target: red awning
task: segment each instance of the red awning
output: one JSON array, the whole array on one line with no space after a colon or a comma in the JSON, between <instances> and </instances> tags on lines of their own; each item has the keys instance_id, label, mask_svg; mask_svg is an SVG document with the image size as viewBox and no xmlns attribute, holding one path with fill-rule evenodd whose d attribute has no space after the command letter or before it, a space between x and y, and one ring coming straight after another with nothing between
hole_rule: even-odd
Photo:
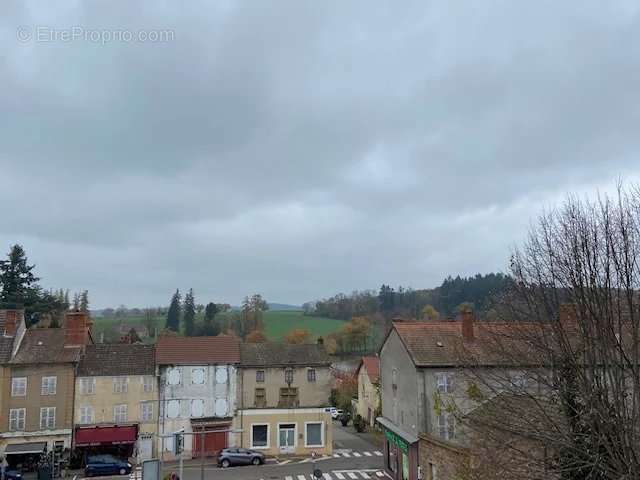
<instances>
[{"instance_id":1,"label":"red awning","mask_svg":"<svg viewBox=\"0 0 640 480\"><path fill-rule=\"evenodd\" d=\"M103 446L108 445L131 444L136 442L138 429L137 425L128 425L126 426L107 426L85 427L77 428L75 434L75 446Z\"/></svg>"}]
</instances>

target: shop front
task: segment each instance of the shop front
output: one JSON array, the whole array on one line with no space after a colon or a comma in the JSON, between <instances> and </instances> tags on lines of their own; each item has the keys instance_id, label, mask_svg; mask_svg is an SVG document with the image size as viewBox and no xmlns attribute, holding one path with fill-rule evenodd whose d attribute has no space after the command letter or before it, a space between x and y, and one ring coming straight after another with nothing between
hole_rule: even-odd
<instances>
[{"instance_id":1,"label":"shop front","mask_svg":"<svg viewBox=\"0 0 640 480\"><path fill-rule=\"evenodd\" d=\"M74 438L74 444L76 455L81 455L84 464L88 456L100 454L110 454L122 458L130 458L134 456L135 452L136 443L138 436L138 424L132 424L130 425L105 425L81 427L76 427Z\"/></svg>"},{"instance_id":2,"label":"shop front","mask_svg":"<svg viewBox=\"0 0 640 480\"><path fill-rule=\"evenodd\" d=\"M41 458L47 453L47 442L30 442L28 443L15 443L7 445L4 452L8 465L9 469L26 472L35 470L36 465L40 462Z\"/></svg>"},{"instance_id":3,"label":"shop front","mask_svg":"<svg viewBox=\"0 0 640 480\"><path fill-rule=\"evenodd\" d=\"M395 480L418 480L418 438L414 435L400 428L384 417L379 417L377 420L384 432L384 445L385 469L390 476Z\"/></svg>"}]
</instances>

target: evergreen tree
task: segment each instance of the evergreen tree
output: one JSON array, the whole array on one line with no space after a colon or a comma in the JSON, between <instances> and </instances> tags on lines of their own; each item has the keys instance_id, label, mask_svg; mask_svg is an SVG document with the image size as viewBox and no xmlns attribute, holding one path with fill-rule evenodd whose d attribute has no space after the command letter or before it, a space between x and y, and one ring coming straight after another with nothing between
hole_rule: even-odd
<instances>
[{"instance_id":1,"label":"evergreen tree","mask_svg":"<svg viewBox=\"0 0 640 480\"><path fill-rule=\"evenodd\" d=\"M16 244L12 246L7 258L9 259L0 261L0 283L2 288L0 292L0 300L5 305L10 307L21 306L25 306L39 293L39 289L37 285L39 278L33 274L34 265L28 265L25 251L21 245Z\"/></svg>"},{"instance_id":2,"label":"evergreen tree","mask_svg":"<svg viewBox=\"0 0 640 480\"><path fill-rule=\"evenodd\" d=\"M181 306L181 296L178 288L172 297L170 305L167 313L166 328L175 332L179 331L180 320Z\"/></svg>"},{"instance_id":3,"label":"evergreen tree","mask_svg":"<svg viewBox=\"0 0 640 480\"><path fill-rule=\"evenodd\" d=\"M79 311L80 309L80 294L76 292L73 297L73 310L75 311Z\"/></svg>"},{"instance_id":4,"label":"evergreen tree","mask_svg":"<svg viewBox=\"0 0 640 480\"><path fill-rule=\"evenodd\" d=\"M193 289L189 289L189 290L185 297L184 303L183 310L184 332L186 336L193 336L195 332L195 301L193 293Z\"/></svg>"},{"instance_id":5,"label":"evergreen tree","mask_svg":"<svg viewBox=\"0 0 640 480\"><path fill-rule=\"evenodd\" d=\"M218 307L215 303L211 302L206 305L205 309L203 327L203 335L218 335L220 332L220 328L218 324L215 319L218 312Z\"/></svg>"},{"instance_id":6,"label":"evergreen tree","mask_svg":"<svg viewBox=\"0 0 640 480\"><path fill-rule=\"evenodd\" d=\"M88 290L83 290L81 294L80 295L79 303L80 311L85 312L89 312L89 307Z\"/></svg>"}]
</instances>

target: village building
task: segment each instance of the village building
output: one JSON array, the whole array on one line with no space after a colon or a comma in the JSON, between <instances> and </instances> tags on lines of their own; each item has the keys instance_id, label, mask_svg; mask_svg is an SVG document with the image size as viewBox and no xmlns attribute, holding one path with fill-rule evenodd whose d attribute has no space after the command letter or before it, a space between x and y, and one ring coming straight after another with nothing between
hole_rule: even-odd
<instances>
[{"instance_id":1,"label":"village building","mask_svg":"<svg viewBox=\"0 0 640 480\"><path fill-rule=\"evenodd\" d=\"M367 356L362 358L356 371L358 386L358 396L356 404L356 413L366 421L368 426L374 426L380 405L379 377L380 363L379 357L375 356Z\"/></svg>"},{"instance_id":2,"label":"village building","mask_svg":"<svg viewBox=\"0 0 640 480\"><path fill-rule=\"evenodd\" d=\"M158 449L163 452L163 458L170 459L174 458L174 439L171 435L180 431L184 432L184 457L214 456L220 449L236 445L234 422L237 407L238 385L238 366L240 362L240 343L237 337L224 335L199 337L160 336L156 345L156 366L159 377L159 413L158 432L160 436Z\"/></svg>"},{"instance_id":3,"label":"village building","mask_svg":"<svg viewBox=\"0 0 640 480\"><path fill-rule=\"evenodd\" d=\"M75 414L74 447L85 459L89 454L110 453L125 458L136 457L140 461L152 458L156 454L155 445L155 435L157 431L158 409L158 396L157 379L155 375L155 345L133 344L98 344L87 346L85 353L79 363L75 386Z\"/></svg>"},{"instance_id":4,"label":"village building","mask_svg":"<svg viewBox=\"0 0 640 480\"><path fill-rule=\"evenodd\" d=\"M73 412L75 371L86 346L92 343L90 332L91 323L87 314L80 312L67 313L63 328L40 328L24 329L24 316L6 312L4 316L5 337L9 337L13 331L16 335L11 350L11 358L7 358L9 341L3 341L4 367L2 410L0 429L1 449L10 465L24 464L43 453L53 451L68 451L72 445Z\"/></svg>"},{"instance_id":5,"label":"village building","mask_svg":"<svg viewBox=\"0 0 640 480\"><path fill-rule=\"evenodd\" d=\"M331 455L333 442L332 420L328 409L332 378L330 371L331 362L322 344L297 345L268 343L241 344L241 402L237 423L242 432L240 446L262 451L269 455L293 454L300 455Z\"/></svg>"}]
</instances>

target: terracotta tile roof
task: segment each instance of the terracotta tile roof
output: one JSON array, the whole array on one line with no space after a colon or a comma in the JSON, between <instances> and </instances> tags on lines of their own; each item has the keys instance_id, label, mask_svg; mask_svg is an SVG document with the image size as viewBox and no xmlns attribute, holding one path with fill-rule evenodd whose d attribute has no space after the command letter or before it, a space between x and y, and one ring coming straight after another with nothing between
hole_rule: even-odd
<instances>
[{"instance_id":1,"label":"terracotta tile roof","mask_svg":"<svg viewBox=\"0 0 640 480\"><path fill-rule=\"evenodd\" d=\"M474 364L497 365L509 363L508 359L498 353L495 347L499 343L502 349L511 346L521 354L520 359L525 358L529 354L534 355L534 350L526 343L526 329L541 328L531 323L474 322L474 337L473 341L463 340L462 331L462 321L416 322L403 321L393 323L393 328L399 336L416 366L459 366L461 357L473 358Z\"/></svg>"},{"instance_id":2,"label":"terracotta tile roof","mask_svg":"<svg viewBox=\"0 0 640 480\"><path fill-rule=\"evenodd\" d=\"M362 357L361 362L358 368L357 373L359 373L360 368L364 367L371 382L374 383L378 383L379 379L380 367L380 361L379 357L375 356L365 356L367 357Z\"/></svg>"},{"instance_id":3,"label":"terracotta tile roof","mask_svg":"<svg viewBox=\"0 0 640 480\"><path fill-rule=\"evenodd\" d=\"M98 344L87 346L85 352L78 366L78 376L103 376L126 375L153 375L155 372L155 346L142 344Z\"/></svg>"},{"instance_id":4,"label":"terracotta tile roof","mask_svg":"<svg viewBox=\"0 0 640 480\"><path fill-rule=\"evenodd\" d=\"M79 362L82 348L78 346L69 347L65 347L65 330L62 328L33 328L27 330L16 355L10 363L15 364L67 363Z\"/></svg>"},{"instance_id":5,"label":"terracotta tile roof","mask_svg":"<svg viewBox=\"0 0 640 480\"><path fill-rule=\"evenodd\" d=\"M156 344L156 363L166 365L195 365L218 364L231 364L240 363L240 341L235 337L224 335L217 336L190 337L172 336L160 336Z\"/></svg>"},{"instance_id":6,"label":"terracotta tile roof","mask_svg":"<svg viewBox=\"0 0 640 480\"><path fill-rule=\"evenodd\" d=\"M330 366L331 360L325 350L324 346L316 344L295 344L269 343L241 344L241 364L246 367L253 366L281 366L285 365L318 366Z\"/></svg>"}]
</instances>

